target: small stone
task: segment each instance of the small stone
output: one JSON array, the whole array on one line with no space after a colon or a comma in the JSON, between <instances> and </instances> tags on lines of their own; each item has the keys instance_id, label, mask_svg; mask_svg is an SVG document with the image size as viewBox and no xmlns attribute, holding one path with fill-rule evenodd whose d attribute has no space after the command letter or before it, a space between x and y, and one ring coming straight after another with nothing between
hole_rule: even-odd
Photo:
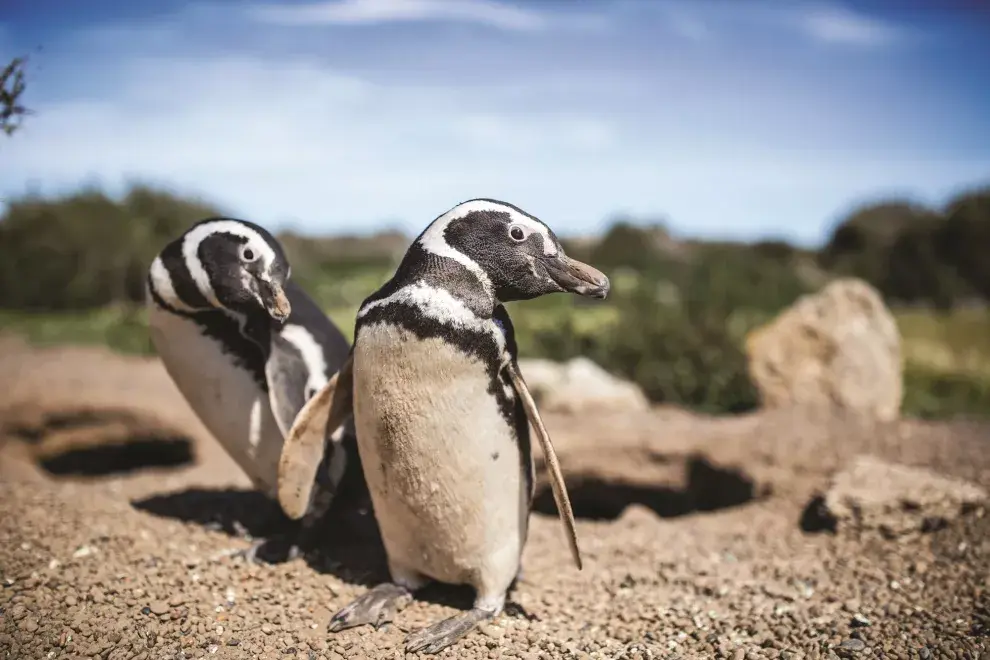
<instances>
[{"instance_id":1,"label":"small stone","mask_svg":"<svg viewBox=\"0 0 990 660\"><path fill-rule=\"evenodd\" d=\"M240 644L240 640L236 638L231 638L227 643L228 646L235 647L239 645Z\"/></svg>"},{"instance_id":2,"label":"small stone","mask_svg":"<svg viewBox=\"0 0 990 660\"><path fill-rule=\"evenodd\" d=\"M852 654L861 652L866 648L866 644L862 640L856 639L847 639L837 646L836 650L838 654L847 657Z\"/></svg>"},{"instance_id":3,"label":"small stone","mask_svg":"<svg viewBox=\"0 0 990 660\"><path fill-rule=\"evenodd\" d=\"M150 604L150 612L156 615L160 616L168 613L169 609L168 604L164 601L156 601Z\"/></svg>"},{"instance_id":4,"label":"small stone","mask_svg":"<svg viewBox=\"0 0 990 660\"><path fill-rule=\"evenodd\" d=\"M68 595L64 600L65 605L70 607L74 606L78 604L78 599L73 595Z\"/></svg>"},{"instance_id":5,"label":"small stone","mask_svg":"<svg viewBox=\"0 0 990 660\"><path fill-rule=\"evenodd\" d=\"M184 597L180 594L176 594L169 599L168 604L172 607L178 607L184 603Z\"/></svg>"},{"instance_id":6,"label":"small stone","mask_svg":"<svg viewBox=\"0 0 990 660\"><path fill-rule=\"evenodd\" d=\"M25 631L31 633L37 631L39 627L38 620L31 618L25 618L20 624L20 628Z\"/></svg>"},{"instance_id":7,"label":"small stone","mask_svg":"<svg viewBox=\"0 0 990 660\"><path fill-rule=\"evenodd\" d=\"M745 650L741 648L737 648L733 653L732 660L745 660L746 654Z\"/></svg>"},{"instance_id":8,"label":"small stone","mask_svg":"<svg viewBox=\"0 0 990 660\"><path fill-rule=\"evenodd\" d=\"M857 613L852 617L851 624L852 627L868 627L872 625L869 619L860 613Z\"/></svg>"},{"instance_id":9,"label":"small stone","mask_svg":"<svg viewBox=\"0 0 990 660\"><path fill-rule=\"evenodd\" d=\"M261 626L261 630L264 634L268 635L272 634L273 630L272 626L270 624L266 623Z\"/></svg>"},{"instance_id":10,"label":"small stone","mask_svg":"<svg viewBox=\"0 0 990 660\"><path fill-rule=\"evenodd\" d=\"M505 633L504 629L499 627L488 624L486 624L479 627L480 632L485 635L491 638L496 639L501 638Z\"/></svg>"}]
</instances>

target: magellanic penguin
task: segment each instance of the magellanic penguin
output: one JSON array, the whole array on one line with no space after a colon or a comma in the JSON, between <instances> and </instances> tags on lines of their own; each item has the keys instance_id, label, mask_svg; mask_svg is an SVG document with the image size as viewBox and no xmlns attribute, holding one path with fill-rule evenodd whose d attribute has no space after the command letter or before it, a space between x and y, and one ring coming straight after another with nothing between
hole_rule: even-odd
<instances>
[{"instance_id":1,"label":"magellanic penguin","mask_svg":"<svg viewBox=\"0 0 990 660\"><path fill-rule=\"evenodd\" d=\"M305 510L311 473L320 462L325 429L335 429L353 411L362 466L386 552L391 581L370 590L332 617L330 631L389 621L429 580L473 586L477 595L472 609L407 636L405 650L435 653L460 639L480 622L501 613L509 587L518 574L535 489L528 422L532 424L543 447L556 500L576 564L581 566L571 509L552 445L518 366L513 327L503 303L564 291L603 300L611 288L604 273L566 256L557 237L543 222L510 204L484 198L461 203L433 221L412 244L391 280L364 301L357 315L351 359L303 409L287 437L280 468L279 497L286 514L298 518Z\"/></svg>"},{"instance_id":2,"label":"magellanic penguin","mask_svg":"<svg viewBox=\"0 0 990 660\"><path fill-rule=\"evenodd\" d=\"M162 249L150 266L146 284L151 340L167 371L197 416L262 493L276 499L278 467L285 436L305 402L322 388L348 357L350 346L346 338L299 286L290 280L290 266L281 245L268 231L250 221L214 216L198 222ZM279 513L283 528L288 526L289 553L295 555L304 532L327 511L346 472L361 472L350 419L328 439L326 460L312 475L306 490L314 495L306 504L302 524L292 522ZM267 538L260 540L243 554L253 560Z\"/></svg>"}]
</instances>

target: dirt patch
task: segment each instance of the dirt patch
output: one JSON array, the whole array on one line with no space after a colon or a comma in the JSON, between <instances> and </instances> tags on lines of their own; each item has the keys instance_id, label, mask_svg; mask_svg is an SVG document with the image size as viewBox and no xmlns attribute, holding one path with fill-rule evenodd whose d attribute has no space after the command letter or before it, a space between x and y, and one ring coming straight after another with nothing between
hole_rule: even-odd
<instances>
[{"instance_id":1,"label":"dirt patch","mask_svg":"<svg viewBox=\"0 0 990 660\"><path fill-rule=\"evenodd\" d=\"M779 411L735 418L706 418L667 408L633 414L547 415L545 419L569 481L586 567L575 571L550 498L541 492L524 558L524 575L512 592L505 614L440 655L453 658L979 658L990 651L990 517L983 506L905 541L835 533L815 523L813 499L838 471L862 453L990 487L990 428L972 423L937 424L908 421L874 425L801 411ZM321 552L305 559L251 566L231 555L278 520L277 506L249 488L247 480L197 422L158 363L87 349L32 351L20 346L0 355L7 385L0 398L0 648L9 658L286 658L400 658L404 633L470 604L468 590L433 586L386 628L326 634L330 614L385 575L384 556L367 503L356 500L338 510L321 531Z\"/></svg>"}]
</instances>

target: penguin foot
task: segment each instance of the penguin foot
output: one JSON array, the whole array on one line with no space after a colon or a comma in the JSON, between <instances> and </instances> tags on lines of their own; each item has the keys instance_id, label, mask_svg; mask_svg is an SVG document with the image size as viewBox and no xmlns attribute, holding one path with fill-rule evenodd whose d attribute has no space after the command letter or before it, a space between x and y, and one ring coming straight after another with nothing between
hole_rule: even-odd
<instances>
[{"instance_id":1,"label":"penguin foot","mask_svg":"<svg viewBox=\"0 0 990 660\"><path fill-rule=\"evenodd\" d=\"M494 613L483 609L475 608L467 612L446 619L426 628L413 632L406 637L405 644L405 651L409 653L424 652L430 654L434 654L458 641L474 628L481 622L494 617Z\"/></svg>"},{"instance_id":2,"label":"penguin foot","mask_svg":"<svg viewBox=\"0 0 990 660\"><path fill-rule=\"evenodd\" d=\"M371 589L334 615L328 626L329 632L337 632L364 624L370 624L377 628L393 619L396 614L411 601L411 592L404 587L394 583L382 583Z\"/></svg>"}]
</instances>

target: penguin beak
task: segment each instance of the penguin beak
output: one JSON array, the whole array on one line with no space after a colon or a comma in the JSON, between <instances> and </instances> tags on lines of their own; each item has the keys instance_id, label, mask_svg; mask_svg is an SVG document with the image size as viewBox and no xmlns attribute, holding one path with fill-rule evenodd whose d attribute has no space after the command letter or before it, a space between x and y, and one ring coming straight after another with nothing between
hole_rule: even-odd
<instances>
[{"instance_id":1,"label":"penguin beak","mask_svg":"<svg viewBox=\"0 0 990 660\"><path fill-rule=\"evenodd\" d=\"M289 316L291 312L291 306L287 298L281 285L273 281L266 281L259 278L258 282L261 301L269 315L275 320L279 322L284 322Z\"/></svg>"},{"instance_id":2,"label":"penguin beak","mask_svg":"<svg viewBox=\"0 0 990 660\"><path fill-rule=\"evenodd\" d=\"M605 274L589 265L567 256L560 250L557 256L546 261L547 270L549 275L557 285L561 287L564 291L598 299L605 299L610 289L610 281Z\"/></svg>"}]
</instances>

